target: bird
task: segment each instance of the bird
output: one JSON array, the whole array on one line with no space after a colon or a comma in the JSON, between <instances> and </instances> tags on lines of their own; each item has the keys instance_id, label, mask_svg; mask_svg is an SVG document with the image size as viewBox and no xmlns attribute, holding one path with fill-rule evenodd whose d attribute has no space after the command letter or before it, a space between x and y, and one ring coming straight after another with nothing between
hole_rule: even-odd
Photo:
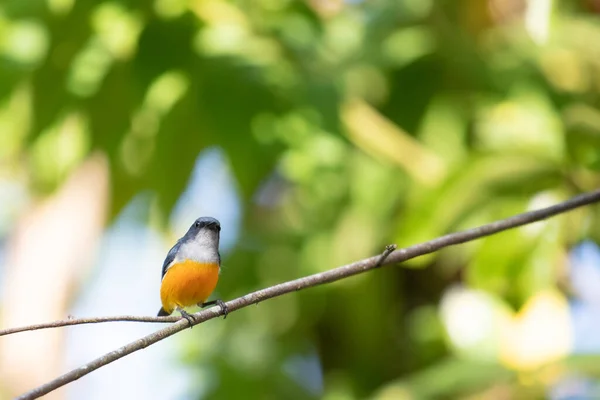
<instances>
[{"instance_id":1,"label":"bird","mask_svg":"<svg viewBox=\"0 0 600 400\"><path fill-rule=\"evenodd\" d=\"M221 226L217 219L210 217L201 217L196 219L184 236L180 238L168 253L163 263L160 293L162 306L157 315L162 316L167 316L177 310L185 320L186 318L192 328L194 316L186 312L184 308L197 305L203 307L218 305L221 309L221 314L226 318L229 310L223 300L206 301L215 289L219 278L221 259L219 251L219 241Z\"/></svg>"}]
</instances>

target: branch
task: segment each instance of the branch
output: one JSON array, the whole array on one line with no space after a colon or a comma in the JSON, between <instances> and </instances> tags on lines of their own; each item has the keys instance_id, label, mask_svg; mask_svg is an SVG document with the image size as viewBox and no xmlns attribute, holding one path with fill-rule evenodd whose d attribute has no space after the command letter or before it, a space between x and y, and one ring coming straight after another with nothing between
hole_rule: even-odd
<instances>
[{"instance_id":1,"label":"branch","mask_svg":"<svg viewBox=\"0 0 600 400\"><path fill-rule=\"evenodd\" d=\"M37 324L0 330L0 336L12 334L27 331L68 326L74 325L110 322L144 322L165 323L178 321L180 317L173 316L167 317L150 317L125 315L123 316L111 316L87 318L71 318L44 323Z\"/></svg>"},{"instance_id":2,"label":"branch","mask_svg":"<svg viewBox=\"0 0 600 400\"><path fill-rule=\"evenodd\" d=\"M382 266L402 262L415 257L431 253L448 246L462 243L541 220L586 205L600 201L600 189L592 192L574 197L568 201L546 208L521 214L472 229L443 236L430 241L394 251L392 247L388 246L383 254L365 259L326 271L276 285L248 294L225 303L230 313L253 304L299 290L343 279ZM20 396L17 400L25 400L37 398L84 376L97 369L129 354L147 347L176 333L190 326L187 320L181 318L176 323L119 348L32 390ZM221 315L220 307L216 306L193 314L195 320L192 325L196 325ZM151 322L165 322L165 319L145 318Z\"/></svg>"}]
</instances>

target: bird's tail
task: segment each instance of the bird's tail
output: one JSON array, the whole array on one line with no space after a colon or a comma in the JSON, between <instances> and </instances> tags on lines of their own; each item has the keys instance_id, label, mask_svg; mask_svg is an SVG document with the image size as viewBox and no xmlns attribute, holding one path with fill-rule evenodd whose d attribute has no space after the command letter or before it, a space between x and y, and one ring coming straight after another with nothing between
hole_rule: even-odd
<instances>
[{"instance_id":1,"label":"bird's tail","mask_svg":"<svg viewBox=\"0 0 600 400\"><path fill-rule=\"evenodd\" d=\"M157 316L168 316L171 314L169 313L162 307L161 308L158 313Z\"/></svg>"}]
</instances>

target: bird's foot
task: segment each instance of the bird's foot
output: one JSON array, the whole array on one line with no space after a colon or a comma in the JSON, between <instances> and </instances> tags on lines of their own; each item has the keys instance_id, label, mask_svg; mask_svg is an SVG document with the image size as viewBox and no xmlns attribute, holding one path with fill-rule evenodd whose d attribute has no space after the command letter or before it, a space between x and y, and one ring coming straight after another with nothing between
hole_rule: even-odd
<instances>
[{"instance_id":1,"label":"bird's foot","mask_svg":"<svg viewBox=\"0 0 600 400\"><path fill-rule=\"evenodd\" d=\"M193 326L194 321L195 323L195 317L191 314L187 313L186 311L182 309L178 309L178 310L181 314L182 318L185 318L188 322L190 326L190 330Z\"/></svg>"},{"instance_id":2,"label":"bird's foot","mask_svg":"<svg viewBox=\"0 0 600 400\"><path fill-rule=\"evenodd\" d=\"M211 301L198 304L201 308L204 308L212 306L217 305L221 308L221 313L224 317L224 319L226 318L229 312L228 307L222 300L218 299L218 300Z\"/></svg>"}]
</instances>

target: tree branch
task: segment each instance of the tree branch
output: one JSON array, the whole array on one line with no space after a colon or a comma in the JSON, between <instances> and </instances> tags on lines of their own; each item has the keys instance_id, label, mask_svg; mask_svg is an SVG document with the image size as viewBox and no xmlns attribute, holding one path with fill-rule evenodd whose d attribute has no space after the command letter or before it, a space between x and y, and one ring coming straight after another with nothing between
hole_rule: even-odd
<instances>
[{"instance_id":1,"label":"tree branch","mask_svg":"<svg viewBox=\"0 0 600 400\"><path fill-rule=\"evenodd\" d=\"M600 201L600 190L580 195L562 203L546 208L521 214L472 229L443 236L430 241L394 251L392 247L388 246L383 254L365 259L320 273L315 274L262 289L230 301L226 303L229 313L262 301L295 291L343 279L378 267L405 261L412 258L434 252L442 248L487 236L509 229L535 222L579 207ZM174 324L144 337L96 359L16 398L20 400L35 399L84 376L97 369L129 354L147 347L176 333L190 326L187 320L181 318ZM217 306L194 314L195 322L191 325L196 325L221 315L221 309ZM157 322L167 322L166 318L152 318L139 317L140 321ZM112 318L107 316L105 320L131 320L129 316ZM90 323L89 319L82 323Z\"/></svg>"},{"instance_id":2,"label":"tree branch","mask_svg":"<svg viewBox=\"0 0 600 400\"><path fill-rule=\"evenodd\" d=\"M44 323L37 324L0 330L0 336L12 334L27 331L68 326L74 325L113 322L144 322L165 323L178 321L180 318L175 316L163 317L154 317L150 316L146 317L140 316L125 315L123 316L111 316L87 318L71 318Z\"/></svg>"}]
</instances>

